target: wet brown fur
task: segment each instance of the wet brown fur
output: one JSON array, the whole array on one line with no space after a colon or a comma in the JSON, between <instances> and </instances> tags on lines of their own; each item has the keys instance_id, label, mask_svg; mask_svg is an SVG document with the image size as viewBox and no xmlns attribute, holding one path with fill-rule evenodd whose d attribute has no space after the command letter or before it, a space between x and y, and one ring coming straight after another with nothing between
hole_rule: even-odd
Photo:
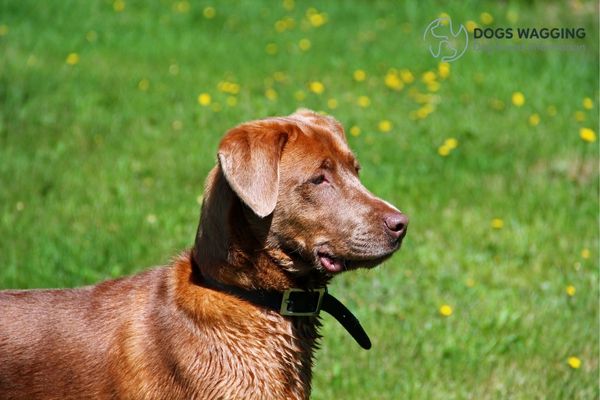
<instances>
[{"instance_id":1,"label":"wet brown fur","mask_svg":"<svg viewBox=\"0 0 600 400\"><path fill-rule=\"evenodd\" d=\"M290 116L246 123L231 130L219 146L219 162L207 178L199 228L194 248L174 259L168 266L84 288L60 290L0 291L0 399L307 399L310 394L312 359L318 340L319 319L310 317L286 317L206 286L204 277L248 289L284 290L291 287L315 288L325 286L333 275L320 266L318 249L345 260L348 269L375 266L399 248L399 240L391 240L381 226L382 215L396 210L364 189L358 180L356 160L346 145L343 129L337 121L303 109ZM332 186L324 188L310 180L316 174L326 174Z\"/></svg>"}]
</instances>

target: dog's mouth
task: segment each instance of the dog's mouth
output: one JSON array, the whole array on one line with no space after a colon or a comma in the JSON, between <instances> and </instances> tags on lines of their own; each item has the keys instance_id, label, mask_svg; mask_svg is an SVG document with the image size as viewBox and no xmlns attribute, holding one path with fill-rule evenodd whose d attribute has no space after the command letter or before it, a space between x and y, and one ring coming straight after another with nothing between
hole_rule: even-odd
<instances>
[{"instance_id":1,"label":"dog's mouth","mask_svg":"<svg viewBox=\"0 0 600 400\"><path fill-rule=\"evenodd\" d=\"M331 255L324 252L317 252L317 257L321 266L327 271L331 273L338 273L346 270L346 260L340 259L341 258L336 258Z\"/></svg>"},{"instance_id":2,"label":"dog's mouth","mask_svg":"<svg viewBox=\"0 0 600 400\"><path fill-rule=\"evenodd\" d=\"M345 271L361 268L372 268L380 264L391 256L398 248L399 246L384 254L352 259L338 257L334 256L332 252L328 250L318 250L316 254L317 262L317 267L321 268L328 273L335 274Z\"/></svg>"}]
</instances>

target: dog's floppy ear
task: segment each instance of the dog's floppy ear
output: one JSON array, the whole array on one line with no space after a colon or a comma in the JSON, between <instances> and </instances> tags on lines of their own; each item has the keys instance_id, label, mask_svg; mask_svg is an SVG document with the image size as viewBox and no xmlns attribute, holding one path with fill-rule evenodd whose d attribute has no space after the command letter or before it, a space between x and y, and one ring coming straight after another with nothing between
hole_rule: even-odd
<instances>
[{"instance_id":1,"label":"dog's floppy ear","mask_svg":"<svg viewBox=\"0 0 600 400\"><path fill-rule=\"evenodd\" d=\"M288 137L285 127L278 123L266 120L253 122L241 125L229 131L220 143L218 154L220 166L228 183L241 200L262 218L272 213L277 203L279 183L279 164L282 151Z\"/></svg>"}]
</instances>

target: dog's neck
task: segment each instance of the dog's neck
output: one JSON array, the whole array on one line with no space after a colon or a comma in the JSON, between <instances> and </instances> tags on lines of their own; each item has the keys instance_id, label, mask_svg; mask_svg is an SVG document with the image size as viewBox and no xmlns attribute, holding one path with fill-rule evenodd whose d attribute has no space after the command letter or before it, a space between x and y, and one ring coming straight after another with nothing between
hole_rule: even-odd
<instances>
[{"instance_id":1,"label":"dog's neck","mask_svg":"<svg viewBox=\"0 0 600 400\"><path fill-rule=\"evenodd\" d=\"M194 260L199 269L199 273L221 283L251 290L257 289L281 291L294 287L311 288L325 286L330 280L318 271L302 274L297 271L308 269L302 260L290 256L284 250L269 244L267 238L271 222L271 215L261 219L241 202L226 180L218 165L210 173L206 182L199 226L193 251Z\"/></svg>"}]
</instances>

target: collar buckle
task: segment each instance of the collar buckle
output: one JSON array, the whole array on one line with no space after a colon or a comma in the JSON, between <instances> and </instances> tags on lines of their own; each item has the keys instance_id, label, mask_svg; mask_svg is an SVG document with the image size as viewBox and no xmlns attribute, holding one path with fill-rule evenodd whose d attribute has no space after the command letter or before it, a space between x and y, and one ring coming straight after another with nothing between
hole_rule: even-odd
<instances>
[{"instance_id":1,"label":"collar buckle","mask_svg":"<svg viewBox=\"0 0 600 400\"><path fill-rule=\"evenodd\" d=\"M280 309L280 314L286 316L318 316L321 309L321 305L324 297L327 292L326 288L313 289L308 291L306 290L296 288L292 288L284 291Z\"/></svg>"}]
</instances>

